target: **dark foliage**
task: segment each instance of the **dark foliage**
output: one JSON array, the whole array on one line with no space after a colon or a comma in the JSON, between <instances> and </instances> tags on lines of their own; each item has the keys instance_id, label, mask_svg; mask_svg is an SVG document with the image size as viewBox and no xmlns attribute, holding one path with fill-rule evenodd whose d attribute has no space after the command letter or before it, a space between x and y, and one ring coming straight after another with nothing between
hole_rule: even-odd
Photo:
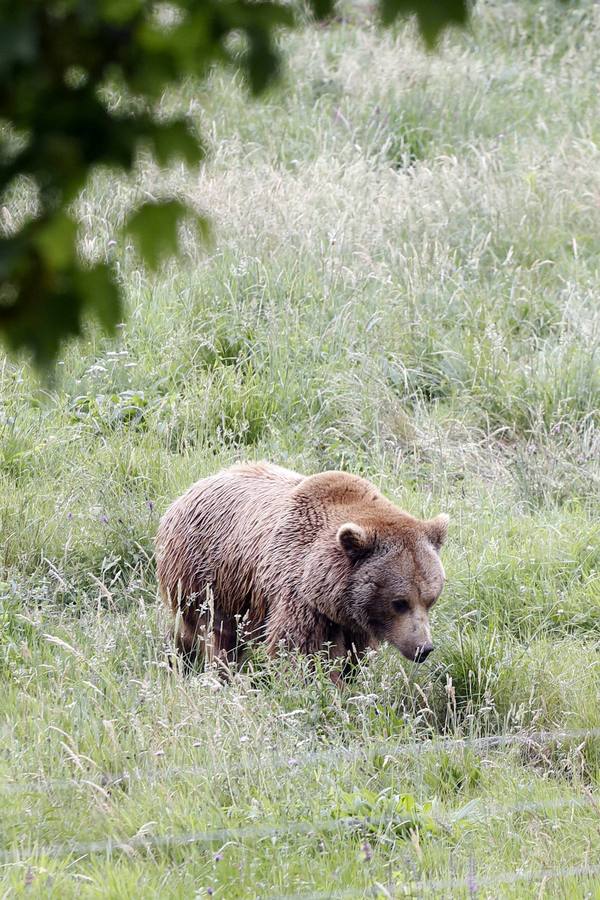
<instances>
[{"instance_id":1,"label":"dark foliage","mask_svg":"<svg viewBox=\"0 0 600 900\"><path fill-rule=\"evenodd\" d=\"M214 65L228 65L242 72L252 93L258 94L277 78L280 60L276 43L277 29L294 27L298 19L292 6L268 0L175 0L162 8L144 0L0 0L0 192L4 193L18 178L29 177L37 194L37 214L17 231L8 229L0 238L0 334L12 350L27 349L40 367L52 363L64 338L79 333L84 316L92 312L109 332L121 318L120 290L112 268L106 261L90 267L83 263L77 251L77 225L68 210L96 166L129 171L141 146L147 148L162 165L178 158L193 166L203 158L202 141L183 118L165 121L153 117L153 108L163 91L187 78L203 79ZM146 204L133 211L124 227L147 263L155 266L163 254L176 250L178 225L183 218L193 217L205 236L208 223L179 200ZM423 38L431 46L445 25L466 21L468 0L379 0L381 19L387 25L399 15L416 13ZM118 88L130 101L125 112L110 111L108 100L109 88ZM313 15L324 19L333 12L333 0L310 0ZM228 37L241 34L245 50L234 50Z\"/></svg>"}]
</instances>

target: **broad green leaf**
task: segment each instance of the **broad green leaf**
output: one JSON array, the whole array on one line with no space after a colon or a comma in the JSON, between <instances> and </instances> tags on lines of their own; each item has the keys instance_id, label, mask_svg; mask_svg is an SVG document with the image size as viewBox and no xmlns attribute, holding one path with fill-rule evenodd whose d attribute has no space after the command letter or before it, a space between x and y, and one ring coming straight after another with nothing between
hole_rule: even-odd
<instances>
[{"instance_id":1,"label":"broad green leaf","mask_svg":"<svg viewBox=\"0 0 600 900\"><path fill-rule=\"evenodd\" d=\"M36 52L38 52L39 31L33 9L29 8L31 4L22 4L14 3L0 11L0 73L2 73L15 63L29 66L35 63Z\"/></svg>"},{"instance_id":2,"label":"broad green leaf","mask_svg":"<svg viewBox=\"0 0 600 900\"><path fill-rule=\"evenodd\" d=\"M309 4L312 9L314 14L317 19L324 19L331 15L335 7L333 0L310 0Z\"/></svg>"},{"instance_id":3,"label":"broad green leaf","mask_svg":"<svg viewBox=\"0 0 600 900\"><path fill-rule=\"evenodd\" d=\"M144 0L101 0L101 8L102 14L107 21L116 23L127 22L131 20L144 6Z\"/></svg>"},{"instance_id":4,"label":"broad green leaf","mask_svg":"<svg viewBox=\"0 0 600 900\"><path fill-rule=\"evenodd\" d=\"M380 0L380 11L383 23L388 26L399 16L405 16L416 13L421 34L429 47L434 46L442 30L449 25L464 25L468 18L468 6L469 0Z\"/></svg>"},{"instance_id":5,"label":"broad green leaf","mask_svg":"<svg viewBox=\"0 0 600 900\"><path fill-rule=\"evenodd\" d=\"M14 237L4 238L0 238L0 280L3 281L14 278L14 272L18 265L21 258L25 256L26 250L26 243L20 234ZM1 322L1 311L0 313L0 324Z\"/></svg>"},{"instance_id":6,"label":"broad green leaf","mask_svg":"<svg viewBox=\"0 0 600 900\"><path fill-rule=\"evenodd\" d=\"M192 215L192 219L195 225L196 235L199 242L206 245L211 243L213 236L210 219L199 214L193 213Z\"/></svg>"},{"instance_id":7,"label":"broad green leaf","mask_svg":"<svg viewBox=\"0 0 600 900\"><path fill-rule=\"evenodd\" d=\"M146 203L131 216L125 226L125 232L131 235L142 257L151 268L156 268L163 257L176 253L177 247L177 231L179 223L186 210L181 202L173 200L160 203Z\"/></svg>"},{"instance_id":8,"label":"broad green leaf","mask_svg":"<svg viewBox=\"0 0 600 900\"><path fill-rule=\"evenodd\" d=\"M166 164L175 159L182 159L190 165L198 164L204 157L204 149L200 141L190 130L184 118L172 121L163 123L158 122L154 124L148 135L152 145L157 161L162 165Z\"/></svg>"},{"instance_id":9,"label":"broad green leaf","mask_svg":"<svg viewBox=\"0 0 600 900\"><path fill-rule=\"evenodd\" d=\"M103 327L109 332L113 332L116 325L122 317L122 311L121 296L114 272L109 264L101 263L90 269L85 269L78 272L76 278L76 284L88 309L94 312Z\"/></svg>"},{"instance_id":10,"label":"broad green leaf","mask_svg":"<svg viewBox=\"0 0 600 900\"><path fill-rule=\"evenodd\" d=\"M194 221L199 239L205 242L210 236L209 222L178 200L171 200L160 203L146 203L133 214L125 225L124 231L132 236L141 255L151 268L156 268L162 259L176 253L178 244L178 226L183 219L190 218Z\"/></svg>"},{"instance_id":11,"label":"broad green leaf","mask_svg":"<svg viewBox=\"0 0 600 900\"><path fill-rule=\"evenodd\" d=\"M19 281L16 301L11 307L0 309L0 327L9 346L14 350L27 349L38 367L45 368L53 361L63 340L69 336L81 334L81 315L84 297L74 284L74 272L78 271L74 267L58 272L51 263L35 255L30 261L25 276ZM40 290L40 284L45 288Z\"/></svg>"},{"instance_id":12,"label":"broad green leaf","mask_svg":"<svg viewBox=\"0 0 600 900\"><path fill-rule=\"evenodd\" d=\"M51 217L47 222L38 227L33 228L33 240L37 248L51 265L57 269L62 269L71 264L75 251L75 243L77 228L76 224L65 212L60 212Z\"/></svg>"},{"instance_id":13,"label":"broad green leaf","mask_svg":"<svg viewBox=\"0 0 600 900\"><path fill-rule=\"evenodd\" d=\"M262 93L278 72L279 64L279 57L273 48L269 37L261 30L251 29L248 34L249 42L249 48L244 57L248 70L248 77L252 93L256 95Z\"/></svg>"}]
</instances>

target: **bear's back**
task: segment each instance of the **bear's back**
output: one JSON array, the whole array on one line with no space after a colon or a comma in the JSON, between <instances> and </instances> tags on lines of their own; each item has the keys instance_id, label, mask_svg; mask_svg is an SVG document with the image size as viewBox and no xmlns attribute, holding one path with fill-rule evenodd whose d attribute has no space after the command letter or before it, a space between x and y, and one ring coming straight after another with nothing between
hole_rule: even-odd
<instances>
[{"instance_id":1,"label":"bear's back","mask_svg":"<svg viewBox=\"0 0 600 900\"><path fill-rule=\"evenodd\" d=\"M160 522L156 541L157 573L161 594L168 605L175 609L182 599L204 595L209 588L226 611L238 612L242 597L246 601L253 593L255 566L278 520L285 513L291 492L303 480L303 476L278 466L260 462L239 464L196 482L168 508Z\"/></svg>"}]
</instances>

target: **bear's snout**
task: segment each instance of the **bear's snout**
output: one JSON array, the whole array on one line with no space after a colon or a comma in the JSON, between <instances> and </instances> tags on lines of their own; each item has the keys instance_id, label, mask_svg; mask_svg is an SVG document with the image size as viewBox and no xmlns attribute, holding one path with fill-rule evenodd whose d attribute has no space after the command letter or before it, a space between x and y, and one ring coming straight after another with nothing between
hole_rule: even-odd
<instances>
[{"instance_id":1,"label":"bear's snout","mask_svg":"<svg viewBox=\"0 0 600 900\"><path fill-rule=\"evenodd\" d=\"M431 642L426 642L422 647L417 647L415 652L414 661L419 663L425 661L429 655L433 652L435 648Z\"/></svg>"}]
</instances>

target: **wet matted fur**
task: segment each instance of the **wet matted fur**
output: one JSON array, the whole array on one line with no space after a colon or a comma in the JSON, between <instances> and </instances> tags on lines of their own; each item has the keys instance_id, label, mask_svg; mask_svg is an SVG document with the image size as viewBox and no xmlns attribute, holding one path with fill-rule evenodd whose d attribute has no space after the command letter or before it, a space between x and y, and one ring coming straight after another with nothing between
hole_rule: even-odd
<instances>
[{"instance_id":1,"label":"wet matted fur","mask_svg":"<svg viewBox=\"0 0 600 900\"><path fill-rule=\"evenodd\" d=\"M327 648L333 658L355 657L387 640L410 659L423 660L432 649L428 612L441 593L445 575L438 553L446 536L448 519L444 514L424 522L403 511L386 499L370 482L349 473L330 471L307 477L268 463L239 464L197 482L171 505L161 520L157 537L157 571L162 598L173 615L176 647L189 658L201 650L212 659L230 663L247 640L264 640L271 656L282 646L309 654Z\"/></svg>"}]
</instances>

